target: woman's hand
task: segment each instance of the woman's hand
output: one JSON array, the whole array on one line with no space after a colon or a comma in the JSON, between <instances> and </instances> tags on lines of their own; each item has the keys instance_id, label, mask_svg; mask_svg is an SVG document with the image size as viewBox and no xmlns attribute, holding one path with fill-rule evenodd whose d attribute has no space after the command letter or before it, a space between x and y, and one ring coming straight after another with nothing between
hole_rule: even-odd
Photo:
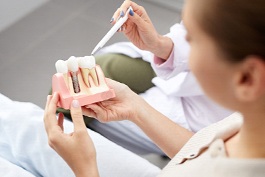
<instances>
[{"instance_id":1,"label":"woman's hand","mask_svg":"<svg viewBox=\"0 0 265 177\"><path fill-rule=\"evenodd\" d=\"M64 115L61 113L59 113L57 121L56 114L56 110L59 97L57 93L52 96L48 96L45 111L44 118L45 128L48 136L49 144L67 163L71 168L74 172L76 176L98 176L98 173L96 159L96 153L94 145L88 133L85 125L83 120L82 111L78 101L74 100L71 107L71 114L74 126L74 132L68 134L64 133L63 120L64 122Z\"/></svg>"},{"instance_id":2,"label":"woman's hand","mask_svg":"<svg viewBox=\"0 0 265 177\"><path fill-rule=\"evenodd\" d=\"M125 0L121 7L117 9L118 10L114 13L113 20L113 24L121 17L125 14L129 7L131 6L133 10L129 12L128 19L121 28L124 33L129 40L135 45L139 48L143 50L147 50L153 53L158 57L165 59L167 59L169 56L173 48L173 43L170 38L158 34L151 21L147 13L144 8L129 0Z\"/></svg>"},{"instance_id":3,"label":"woman's hand","mask_svg":"<svg viewBox=\"0 0 265 177\"><path fill-rule=\"evenodd\" d=\"M124 120L131 120L135 119L136 116L137 118L137 114L141 107L142 101L141 97L140 97L135 93L129 89L129 87L124 84L118 82L113 80L109 79L106 78L106 81L109 87L113 89L116 95L114 98L108 100L93 104L87 105L88 106L82 108L83 110L84 115L91 116L89 117L94 117L100 121L103 122L115 121Z\"/></svg>"}]
</instances>

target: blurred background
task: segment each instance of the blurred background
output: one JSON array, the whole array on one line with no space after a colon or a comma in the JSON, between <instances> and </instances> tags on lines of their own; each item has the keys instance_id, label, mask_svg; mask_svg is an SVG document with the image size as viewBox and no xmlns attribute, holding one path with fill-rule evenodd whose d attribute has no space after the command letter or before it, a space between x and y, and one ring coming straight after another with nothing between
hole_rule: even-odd
<instances>
[{"instance_id":1,"label":"blurred background","mask_svg":"<svg viewBox=\"0 0 265 177\"><path fill-rule=\"evenodd\" d=\"M54 64L57 60L61 59L65 60L72 56L81 56L90 55L95 46L111 27L109 22L114 12L122 4L123 0L0 0L0 92L12 99L18 101L32 102L43 108L45 104L47 95L51 87L51 83L52 75L56 72ZM183 4L183 0L134 0L141 6L145 7L157 30L161 34L165 34L169 32L169 28L176 22L180 22L181 16L181 11ZM106 45L121 41L127 41L123 34L117 33L113 37Z\"/></svg>"}]
</instances>

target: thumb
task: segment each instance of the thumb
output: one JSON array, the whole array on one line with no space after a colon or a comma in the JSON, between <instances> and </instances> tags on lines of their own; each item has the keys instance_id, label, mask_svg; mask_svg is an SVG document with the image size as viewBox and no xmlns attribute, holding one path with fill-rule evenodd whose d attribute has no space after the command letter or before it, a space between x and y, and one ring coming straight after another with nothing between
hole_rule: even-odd
<instances>
[{"instance_id":1,"label":"thumb","mask_svg":"<svg viewBox=\"0 0 265 177\"><path fill-rule=\"evenodd\" d=\"M78 100L73 100L71 106L71 115L74 126L74 130L76 131L77 130L81 130L86 129L86 127L83 119L82 110L81 108Z\"/></svg>"}]
</instances>

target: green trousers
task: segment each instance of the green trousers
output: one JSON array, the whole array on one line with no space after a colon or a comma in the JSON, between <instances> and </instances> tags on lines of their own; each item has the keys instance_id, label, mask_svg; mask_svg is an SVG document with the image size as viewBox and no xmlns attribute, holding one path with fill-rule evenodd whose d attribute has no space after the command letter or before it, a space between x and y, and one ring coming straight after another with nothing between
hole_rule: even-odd
<instances>
[{"instance_id":1,"label":"green trousers","mask_svg":"<svg viewBox=\"0 0 265 177\"><path fill-rule=\"evenodd\" d=\"M103 54L105 55L96 56L96 63L100 66L104 73L105 77L118 81L127 85L132 90L137 93L137 94L142 93L153 86L152 81L151 83L152 78L156 76L149 62L144 61L140 58L132 58L125 55L119 54ZM65 116L71 119L70 111L58 107L57 112L63 112ZM91 120L92 122L93 118L88 117L84 116L84 119L87 126Z\"/></svg>"}]
</instances>

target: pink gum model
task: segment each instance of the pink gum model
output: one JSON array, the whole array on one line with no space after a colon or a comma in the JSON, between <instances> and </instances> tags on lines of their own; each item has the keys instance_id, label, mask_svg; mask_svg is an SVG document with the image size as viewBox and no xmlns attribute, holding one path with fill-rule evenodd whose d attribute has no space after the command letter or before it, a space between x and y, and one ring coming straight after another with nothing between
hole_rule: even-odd
<instances>
[{"instance_id":1,"label":"pink gum model","mask_svg":"<svg viewBox=\"0 0 265 177\"><path fill-rule=\"evenodd\" d=\"M80 70L80 68L78 72L78 77L80 88L80 92L78 93L74 93L73 85L71 77L69 73L67 75L67 79L68 83L66 83L65 79L64 74L60 73L57 73L53 75L52 82L52 91L55 92L59 93L59 98L58 107L60 107L66 109L70 109L73 98L74 99L78 100L81 106L87 105L105 100L115 97L115 95L114 90L109 88L106 83L104 74L103 73L100 67L97 64L95 68L96 70L97 77L99 84L97 87L94 83L94 81L90 75L88 76L90 85L90 87L87 86L84 81Z\"/></svg>"}]
</instances>

